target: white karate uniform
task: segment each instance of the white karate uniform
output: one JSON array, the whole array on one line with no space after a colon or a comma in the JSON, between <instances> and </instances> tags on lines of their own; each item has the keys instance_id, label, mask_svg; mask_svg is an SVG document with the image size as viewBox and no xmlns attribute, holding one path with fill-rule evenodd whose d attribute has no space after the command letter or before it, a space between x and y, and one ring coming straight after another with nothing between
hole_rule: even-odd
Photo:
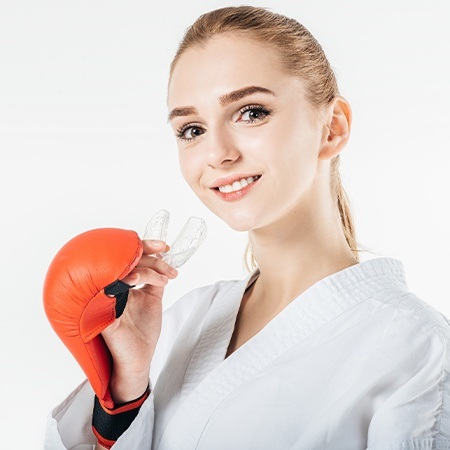
<instances>
[{"instance_id":1,"label":"white karate uniform","mask_svg":"<svg viewBox=\"0 0 450 450\"><path fill-rule=\"evenodd\" d=\"M287 306L257 334L224 360L243 294L260 273L257 269L243 280L223 281L191 291L164 312L162 330L151 366L150 379L151 392L131 426L115 443L113 450L254 450L298 449L303 450L407 450L450 449L450 323L447 318L408 290L402 261L392 258L380 257L361 262L324 278L312 285ZM45 449L91 449L95 440L90 428L94 393L86 381L49 415Z\"/></svg>"}]
</instances>

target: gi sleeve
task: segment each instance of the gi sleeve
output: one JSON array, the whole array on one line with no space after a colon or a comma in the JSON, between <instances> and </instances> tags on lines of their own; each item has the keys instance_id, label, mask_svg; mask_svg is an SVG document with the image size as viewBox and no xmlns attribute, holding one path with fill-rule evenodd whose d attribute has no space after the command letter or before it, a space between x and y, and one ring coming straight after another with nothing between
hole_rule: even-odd
<instances>
[{"instance_id":1,"label":"gi sleeve","mask_svg":"<svg viewBox=\"0 0 450 450\"><path fill-rule=\"evenodd\" d=\"M371 419L368 436L368 450L439 450L450 449L450 326L447 318L443 316L445 320L440 320L439 325L432 328L415 327L413 318L409 317L410 323L406 339L399 341L395 339L394 330L404 329L408 326L400 320L394 320L390 338L386 340L383 350L389 361L387 373L394 382L388 395L380 404ZM417 312L424 314L424 310Z\"/></svg>"},{"instance_id":2,"label":"gi sleeve","mask_svg":"<svg viewBox=\"0 0 450 450\"><path fill-rule=\"evenodd\" d=\"M96 440L92 430L92 415L95 395L90 383L86 380L75 389L68 397L48 415L44 447L45 450L93 450ZM153 387L150 381L150 395L141 406L138 414L128 429L119 437L114 446L114 450L145 449L151 450L154 419L154 402Z\"/></svg>"}]
</instances>

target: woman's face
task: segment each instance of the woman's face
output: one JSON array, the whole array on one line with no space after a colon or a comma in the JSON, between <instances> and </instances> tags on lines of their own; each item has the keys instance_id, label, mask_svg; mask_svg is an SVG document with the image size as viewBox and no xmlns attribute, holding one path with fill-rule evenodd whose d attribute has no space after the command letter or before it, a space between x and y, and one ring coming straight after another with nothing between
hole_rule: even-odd
<instances>
[{"instance_id":1,"label":"woman's face","mask_svg":"<svg viewBox=\"0 0 450 450\"><path fill-rule=\"evenodd\" d=\"M303 210L313 200L312 189L317 172L318 156L324 126L316 123L316 115L307 101L301 80L281 71L276 51L253 40L223 35L209 40L205 45L187 49L174 68L168 92L169 119L177 137L180 165L183 176L201 201L232 228L239 231L254 230L273 224Z\"/></svg>"}]
</instances>

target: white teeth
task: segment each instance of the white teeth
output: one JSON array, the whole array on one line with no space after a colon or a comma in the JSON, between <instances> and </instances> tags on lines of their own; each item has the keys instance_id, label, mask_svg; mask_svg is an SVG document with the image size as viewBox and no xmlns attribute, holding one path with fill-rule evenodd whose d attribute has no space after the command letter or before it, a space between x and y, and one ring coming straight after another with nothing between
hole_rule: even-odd
<instances>
[{"instance_id":1,"label":"white teeth","mask_svg":"<svg viewBox=\"0 0 450 450\"><path fill-rule=\"evenodd\" d=\"M234 191L238 190L242 188L242 186L239 181L235 181L234 183L233 181L232 187Z\"/></svg>"},{"instance_id":2,"label":"white teeth","mask_svg":"<svg viewBox=\"0 0 450 450\"><path fill-rule=\"evenodd\" d=\"M254 182L259 177L254 177L250 177L241 179L240 181L236 181L231 184L226 185L218 187L220 192L227 193L240 190L241 189Z\"/></svg>"}]
</instances>

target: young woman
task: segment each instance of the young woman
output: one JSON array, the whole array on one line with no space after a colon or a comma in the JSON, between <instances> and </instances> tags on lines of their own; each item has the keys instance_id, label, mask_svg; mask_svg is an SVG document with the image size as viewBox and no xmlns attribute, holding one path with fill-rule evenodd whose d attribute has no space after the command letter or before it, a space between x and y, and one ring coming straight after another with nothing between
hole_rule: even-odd
<instances>
[{"instance_id":1,"label":"young woman","mask_svg":"<svg viewBox=\"0 0 450 450\"><path fill-rule=\"evenodd\" d=\"M114 359L110 388L114 401L121 404L141 398L132 422L113 439L114 449L284 449L325 450L450 449L450 325L446 318L408 290L401 260L383 257L360 262L351 214L338 172L340 154L350 137L351 107L339 93L336 80L320 45L299 22L262 8L245 6L222 8L202 15L187 31L172 62L168 90L169 119L177 138L181 170L188 184L207 207L235 230L248 231L252 271L244 280L224 281L190 291L162 314L163 288L177 273L155 256L165 247L144 240L144 255L124 283L145 286L131 290L124 313L101 333ZM94 393L87 380L54 410L49 420L46 448L89 448L97 442L91 428Z\"/></svg>"}]
</instances>

